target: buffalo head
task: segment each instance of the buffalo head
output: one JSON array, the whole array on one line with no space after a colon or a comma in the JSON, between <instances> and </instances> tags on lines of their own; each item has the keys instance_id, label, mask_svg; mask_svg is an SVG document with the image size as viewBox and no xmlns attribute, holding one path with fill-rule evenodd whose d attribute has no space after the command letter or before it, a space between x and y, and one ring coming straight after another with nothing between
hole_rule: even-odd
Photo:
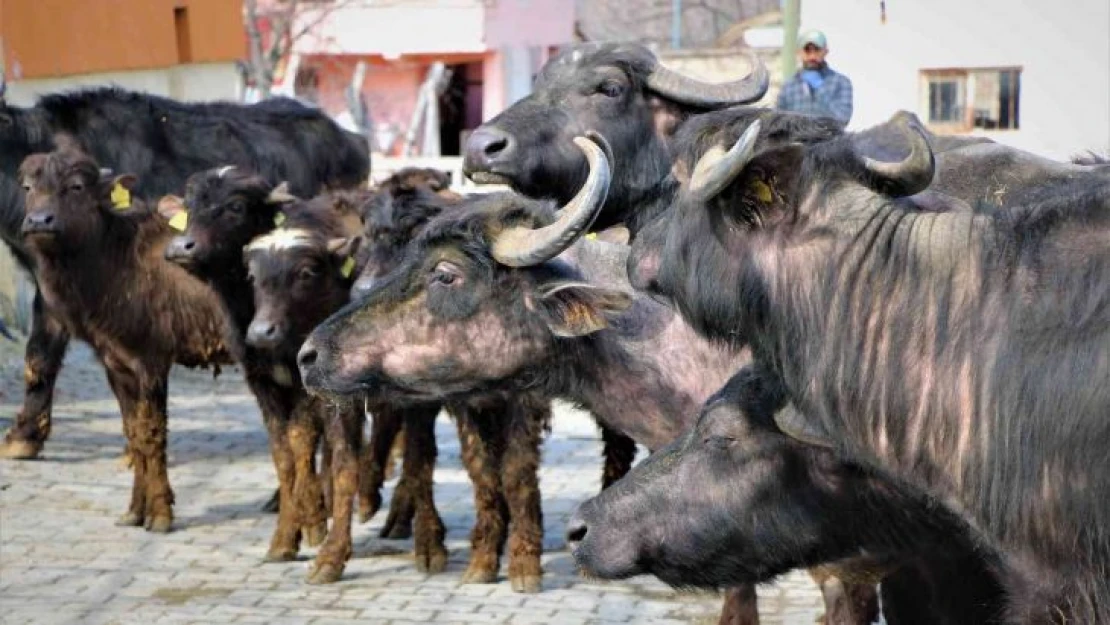
<instances>
[{"instance_id":1,"label":"buffalo head","mask_svg":"<svg viewBox=\"0 0 1110 625\"><path fill-rule=\"evenodd\" d=\"M344 308L316 329L303 346L298 360L307 387L317 391L340 393L396 391L394 395L419 398L440 397L477 390L485 383L501 380L534 366L557 337L587 334L605 326L605 314L628 305L628 295L583 284L554 263L545 262L561 253L589 226L605 196L610 172L603 146L581 137L578 142L591 164L591 173L577 195L551 219L548 205L511 194L498 194L473 199L430 222L409 246L403 263L363 298Z\"/></svg>"},{"instance_id":2,"label":"buffalo head","mask_svg":"<svg viewBox=\"0 0 1110 625\"><path fill-rule=\"evenodd\" d=\"M475 181L506 183L525 195L566 202L586 177L586 163L571 140L592 128L604 136L612 145L614 176L608 201L596 225L603 229L626 218L625 211L654 196L671 164L667 140L688 116L711 109L759 100L768 88L768 73L758 59L752 58L752 73L744 79L724 84L703 83L663 67L652 52L639 44L588 43L568 50L546 64L538 76L532 93L477 129L466 142L464 168Z\"/></svg>"}]
</instances>

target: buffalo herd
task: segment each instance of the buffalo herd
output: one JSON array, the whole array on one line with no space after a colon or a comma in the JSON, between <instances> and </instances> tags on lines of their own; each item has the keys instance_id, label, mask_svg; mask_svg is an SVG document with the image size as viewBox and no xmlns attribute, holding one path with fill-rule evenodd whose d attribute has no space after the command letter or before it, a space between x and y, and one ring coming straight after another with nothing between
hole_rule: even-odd
<instances>
[{"instance_id":1,"label":"buffalo herd","mask_svg":"<svg viewBox=\"0 0 1110 625\"><path fill-rule=\"evenodd\" d=\"M567 545L582 573L604 580L651 574L671 585L723 590L722 624L758 624L754 586L803 567L821 589L828 624L933 624L1110 622L1110 164L1093 155L1062 163L979 138L935 135L907 111L859 133L830 120L756 107L768 90L768 71L754 58L750 75L729 83L707 84L663 67L646 47L628 44L583 44L557 55L538 73L532 93L474 131L465 145L464 170L474 181L507 185L510 191L463 196L437 170L405 169L369 188L367 145L315 109L281 97L254 105L188 104L112 88L48 95L27 109L0 102L0 236L37 283L21 408L0 447L5 459L37 458L49 438L55 380L71 337L91 345L119 403L134 487L119 524L165 533L175 526L166 452L169 368L239 366L260 408L277 476L276 521L266 560L292 561L303 544L319 547L306 582L338 582L351 555L352 518L366 521L383 507L380 492L395 444L405 448L382 536L413 537L417 569L436 574L447 564L443 525L433 499L436 415L445 409L458 427L464 465L474 485L475 519L464 583L493 583L504 549L514 592L541 590L542 514L537 470L554 399L569 401L594 416L604 443L601 493L577 507L566 530ZM633 468L636 444L652 453Z\"/></svg>"}]
</instances>

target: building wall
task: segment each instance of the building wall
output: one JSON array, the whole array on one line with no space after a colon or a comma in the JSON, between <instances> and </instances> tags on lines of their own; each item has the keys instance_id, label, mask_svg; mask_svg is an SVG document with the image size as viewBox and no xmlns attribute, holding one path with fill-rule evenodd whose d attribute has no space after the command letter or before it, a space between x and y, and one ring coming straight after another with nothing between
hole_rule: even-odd
<instances>
[{"instance_id":1,"label":"building wall","mask_svg":"<svg viewBox=\"0 0 1110 625\"><path fill-rule=\"evenodd\" d=\"M234 63L211 63L178 66L164 69L104 72L70 76L22 80L9 83L6 98L11 103L23 106L32 105L40 94L94 86L116 85L127 89L146 92L185 101L240 100L241 84L240 78Z\"/></svg>"},{"instance_id":2,"label":"building wall","mask_svg":"<svg viewBox=\"0 0 1110 625\"><path fill-rule=\"evenodd\" d=\"M1110 151L1110 3L1105 0L1071 0L1065 4L1035 0L932 0L928 2L887 2L887 24L880 23L879 3L869 0L841 0L837 2L803 2L801 27L824 29L829 39L830 65L853 79L856 109L849 128L858 130L884 121L897 109L908 109L923 116L920 69L1021 66L1020 129L1009 131L974 130L975 134L1055 158L1065 158L1085 150Z\"/></svg>"},{"instance_id":3,"label":"building wall","mask_svg":"<svg viewBox=\"0 0 1110 625\"><path fill-rule=\"evenodd\" d=\"M246 45L239 2L226 0L0 0L0 28L9 78L14 80L162 68L182 63L224 63L245 57Z\"/></svg>"}]
</instances>

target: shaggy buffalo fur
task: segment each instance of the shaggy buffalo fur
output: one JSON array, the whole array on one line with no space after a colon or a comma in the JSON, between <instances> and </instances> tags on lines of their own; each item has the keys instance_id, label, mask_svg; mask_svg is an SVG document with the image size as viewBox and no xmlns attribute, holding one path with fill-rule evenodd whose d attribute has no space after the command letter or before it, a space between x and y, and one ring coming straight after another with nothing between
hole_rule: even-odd
<instances>
[{"instance_id":1,"label":"shaggy buffalo fur","mask_svg":"<svg viewBox=\"0 0 1110 625\"><path fill-rule=\"evenodd\" d=\"M27 191L23 232L44 300L53 312L51 319L64 332L89 343L106 370L108 381L119 403L134 475L131 504L119 524L144 526L151 531L170 531L174 498L169 482L166 463L168 375L171 365L204 366L231 362L224 340L224 320L217 297L203 284L160 257L172 232L142 201L133 200L124 205L113 205L113 190L134 187L135 177L102 178L98 165L86 154L70 149L27 157L19 171Z\"/></svg>"}]
</instances>

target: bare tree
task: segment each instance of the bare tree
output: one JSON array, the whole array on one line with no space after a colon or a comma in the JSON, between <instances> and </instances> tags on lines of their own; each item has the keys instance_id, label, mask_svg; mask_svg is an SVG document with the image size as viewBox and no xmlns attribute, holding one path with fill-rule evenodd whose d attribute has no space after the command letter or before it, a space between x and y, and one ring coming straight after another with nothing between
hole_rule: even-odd
<instances>
[{"instance_id":1,"label":"bare tree","mask_svg":"<svg viewBox=\"0 0 1110 625\"><path fill-rule=\"evenodd\" d=\"M249 46L249 58L245 68L248 79L258 91L260 99L269 97L272 91L277 67L291 52L296 42L322 24L332 12L350 3L354 0L244 0L243 15ZM264 37L262 26L264 22L269 24L268 31Z\"/></svg>"}]
</instances>

